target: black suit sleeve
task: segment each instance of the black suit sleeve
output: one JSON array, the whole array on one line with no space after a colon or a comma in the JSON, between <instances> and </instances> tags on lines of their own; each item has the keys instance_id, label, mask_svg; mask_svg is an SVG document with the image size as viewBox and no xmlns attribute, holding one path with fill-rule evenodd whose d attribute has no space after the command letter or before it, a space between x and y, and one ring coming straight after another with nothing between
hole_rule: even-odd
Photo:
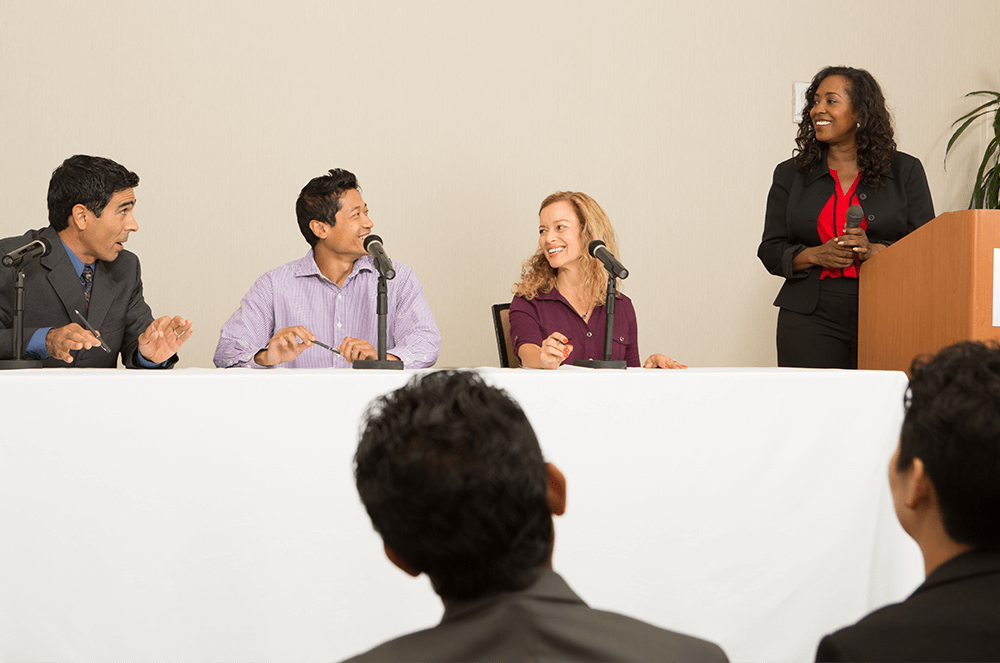
<instances>
[{"instance_id":1,"label":"black suit sleeve","mask_svg":"<svg viewBox=\"0 0 1000 663\"><path fill-rule=\"evenodd\" d=\"M775 168L771 187L768 193L763 235L757 253L758 257L769 272L787 279L796 279L808 277L808 269L795 273L792 267L793 259L807 247L803 244L791 242L788 237L787 212L789 193L796 171L790 160L780 164Z\"/></svg>"},{"instance_id":2,"label":"black suit sleeve","mask_svg":"<svg viewBox=\"0 0 1000 663\"><path fill-rule=\"evenodd\" d=\"M133 284L126 311L124 336L121 351L122 364L127 368L144 368L138 361L138 338L148 327L153 320L151 309L145 301L143 295L140 262L136 260L134 278L130 279ZM170 368L178 361L178 357L175 353L162 368Z\"/></svg>"},{"instance_id":3,"label":"black suit sleeve","mask_svg":"<svg viewBox=\"0 0 1000 663\"><path fill-rule=\"evenodd\" d=\"M852 660L847 653L842 650L835 641L833 635L827 635L821 641L817 650L815 659L817 663L822 662L835 662L848 661Z\"/></svg>"},{"instance_id":4,"label":"black suit sleeve","mask_svg":"<svg viewBox=\"0 0 1000 663\"><path fill-rule=\"evenodd\" d=\"M913 159L913 165L906 177L906 186L908 210L908 219L907 234L927 223L935 217L931 195L925 172L919 159Z\"/></svg>"}]
</instances>

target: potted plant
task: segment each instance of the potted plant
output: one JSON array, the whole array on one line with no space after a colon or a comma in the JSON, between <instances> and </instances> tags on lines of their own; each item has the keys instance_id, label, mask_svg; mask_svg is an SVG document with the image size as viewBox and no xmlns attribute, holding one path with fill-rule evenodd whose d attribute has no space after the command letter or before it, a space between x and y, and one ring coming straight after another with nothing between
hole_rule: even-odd
<instances>
[{"instance_id":1,"label":"potted plant","mask_svg":"<svg viewBox=\"0 0 1000 663\"><path fill-rule=\"evenodd\" d=\"M989 90L977 90L964 96L980 95L993 98L954 121L950 126L963 123L952 135L944 152L944 160L948 162L948 152L965 130L978 118L993 113L993 138L986 147L986 151L983 155L983 161L979 166L979 171L976 175L976 184L972 189L972 198L969 202L969 209L1000 209L1000 168L997 163L1000 159L1000 112L1000 93Z\"/></svg>"},{"instance_id":2,"label":"potted plant","mask_svg":"<svg viewBox=\"0 0 1000 663\"><path fill-rule=\"evenodd\" d=\"M966 97L977 95L992 97L992 99L959 118L952 126L961 124L951 137L946 148L945 161L950 150L961 134L979 117L993 113L993 136L987 146L980 166L970 202L969 209L1000 209L1000 165L1000 114L1000 92L982 90L968 93Z\"/></svg>"}]
</instances>

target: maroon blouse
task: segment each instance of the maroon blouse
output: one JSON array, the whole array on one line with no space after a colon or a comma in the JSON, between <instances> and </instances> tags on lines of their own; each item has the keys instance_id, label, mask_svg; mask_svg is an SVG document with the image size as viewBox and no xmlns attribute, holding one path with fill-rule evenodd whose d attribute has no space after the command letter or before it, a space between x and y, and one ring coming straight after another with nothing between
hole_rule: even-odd
<instances>
[{"instance_id":1,"label":"maroon blouse","mask_svg":"<svg viewBox=\"0 0 1000 663\"><path fill-rule=\"evenodd\" d=\"M570 364L575 360L603 359L604 346L605 308L603 304L594 308L589 321L584 321L557 289L547 293L538 293L531 301L515 296L510 305L510 323L513 346L516 354L523 343L539 345L555 331L565 335L573 346L573 350L563 364ZM629 298L619 293L616 300L611 360L626 360L628 367L641 367L637 338L637 328L634 308Z\"/></svg>"}]
</instances>

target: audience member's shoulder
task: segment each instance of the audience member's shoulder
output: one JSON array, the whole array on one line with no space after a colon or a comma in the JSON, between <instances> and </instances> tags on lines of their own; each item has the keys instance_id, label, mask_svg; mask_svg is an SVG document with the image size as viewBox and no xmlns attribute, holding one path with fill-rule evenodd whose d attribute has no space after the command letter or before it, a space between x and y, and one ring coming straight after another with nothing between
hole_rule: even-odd
<instances>
[{"instance_id":1,"label":"audience member's shoulder","mask_svg":"<svg viewBox=\"0 0 1000 663\"><path fill-rule=\"evenodd\" d=\"M816 655L816 661L933 661L952 660L967 661L982 660L993 661L1000 660L1000 589L1000 576L967 574L949 577L947 572L956 570L941 568L906 601L886 606L873 612L856 623L827 636L820 642ZM964 563L976 560L960 560Z\"/></svg>"},{"instance_id":2,"label":"audience member's shoulder","mask_svg":"<svg viewBox=\"0 0 1000 663\"><path fill-rule=\"evenodd\" d=\"M893 650L899 650L899 643L906 640L908 634L912 634L915 624L912 620L911 607L902 602L883 607L871 613L853 625L841 629L823 638L819 645L816 656L816 661L825 661L910 660L892 655Z\"/></svg>"},{"instance_id":3,"label":"audience member's shoulder","mask_svg":"<svg viewBox=\"0 0 1000 663\"><path fill-rule=\"evenodd\" d=\"M348 659L344 663L411 661L467 661L490 660L549 661L639 661L728 663L728 658L719 646L705 640L659 628L644 622L615 613L600 611L589 611L601 617L597 621L564 619L542 625L527 638L512 624L502 633L488 629L473 635L445 627L437 627L399 637Z\"/></svg>"},{"instance_id":4,"label":"audience member's shoulder","mask_svg":"<svg viewBox=\"0 0 1000 663\"><path fill-rule=\"evenodd\" d=\"M617 660L643 660L709 662L727 662L728 658L720 646L707 640L658 627L643 621L617 613L599 610L591 610L601 618L598 623L588 625L588 629L596 639L607 638L610 643L612 639L617 642L618 653L613 657Z\"/></svg>"},{"instance_id":5,"label":"audience member's shoulder","mask_svg":"<svg viewBox=\"0 0 1000 663\"><path fill-rule=\"evenodd\" d=\"M356 663L379 662L384 663L422 661L431 659L422 656L420 652L424 651L426 647L424 640L433 629L428 629L396 638L383 643L369 650L346 659L341 663ZM438 657L436 660L445 660Z\"/></svg>"},{"instance_id":6,"label":"audience member's shoulder","mask_svg":"<svg viewBox=\"0 0 1000 663\"><path fill-rule=\"evenodd\" d=\"M354 657L350 661L485 661L489 660L546 661L685 661L713 663L727 661L725 653L716 645L701 639L660 628L618 613L591 609L575 594L558 574L548 570L534 583L524 590L496 595L482 599L449 605L440 624L432 628L402 636Z\"/></svg>"}]
</instances>

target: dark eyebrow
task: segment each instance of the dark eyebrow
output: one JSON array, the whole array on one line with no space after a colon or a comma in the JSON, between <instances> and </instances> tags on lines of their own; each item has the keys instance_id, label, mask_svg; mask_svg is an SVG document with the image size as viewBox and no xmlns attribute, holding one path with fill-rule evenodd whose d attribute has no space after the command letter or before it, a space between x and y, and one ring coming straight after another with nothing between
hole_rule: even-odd
<instances>
[{"instance_id":1,"label":"dark eyebrow","mask_svg":"<svg viewBox=\"0 0 1000 663\"><path fill-rule=\"evenodd\" d=\"M119 211L131 206L134 206L135 202L135 200L132 200L124 202L123 203L119 205L118 209Z\"/></svg>"}]
</instances>

